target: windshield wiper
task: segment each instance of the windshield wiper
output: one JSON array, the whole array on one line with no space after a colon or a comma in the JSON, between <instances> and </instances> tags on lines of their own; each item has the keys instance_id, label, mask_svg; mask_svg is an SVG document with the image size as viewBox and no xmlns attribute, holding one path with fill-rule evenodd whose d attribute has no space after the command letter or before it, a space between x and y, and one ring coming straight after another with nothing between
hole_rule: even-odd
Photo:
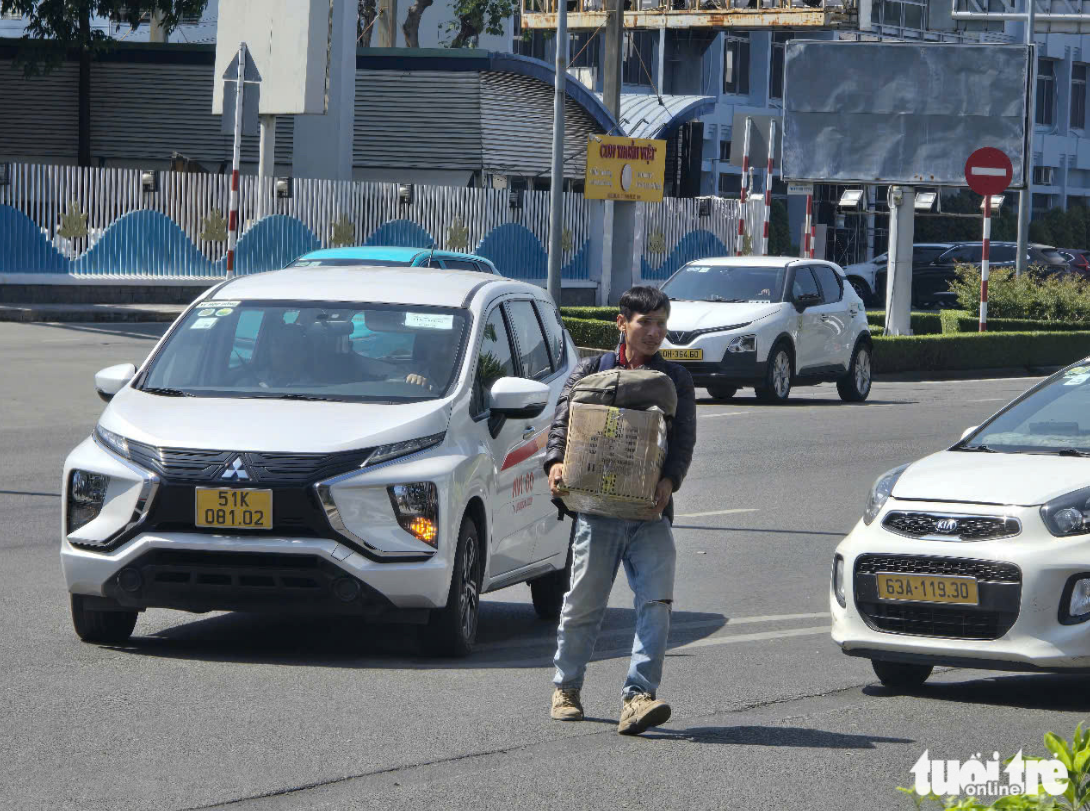
<instances>
[{"instance_id":1,"label":"windshield wiper","mask_svg":"<svg viewBox=\"0 0 1090 811\"><path fill-rule=\"evenodd\" d=\"M958 445L950 449L955 451L972 452L999 453L1001 452L987 445L977 445L973 446L965 445Z\"/></svg>"},{"instance_id":2,"label":"windshield wiper","mask_svg":"<svg viewBox=\"0 0 1090 811\"><path fill-rule=\"evenodd\" d=\"M1051 455L1075 457L1090 457L1090 452L1071 448L1065 448L1061 449L1051 450L1044 452Z\"/></svg>"},{"instance_id":3,"label":"windshield wiper","mask_svg":"<svg viewBox=\"0 0 1090 811\"><path fill-rule=\"evenodd\" d=\"M147 393L160 396L177 397L193 397L197 395L180 389L167 387L147 387L139 390Z\"/></svg>"},{"instance_id":4,"label":"windshield wiper","mask_svg":"<svg viewBox=\"0 0 1090 811\"><path fill-rule=\"evenodd\" d=\"M713 295L703 300L708 302L725 303L744 303L745 300L736 298L728 299L717 295Z\"/></svg>"},{"instance_id":5,"label":"windshield wiper","mask_svg":"<svg viewBox=\"0 0 1090 811\"><path fill-rule=\"evenodd\" d=\"M318 395L293 393L278 395L259 395L257 399L276 399L300 401L315 401L338 402L344 402L338 398Z\"/></svg>"}]
</instances>

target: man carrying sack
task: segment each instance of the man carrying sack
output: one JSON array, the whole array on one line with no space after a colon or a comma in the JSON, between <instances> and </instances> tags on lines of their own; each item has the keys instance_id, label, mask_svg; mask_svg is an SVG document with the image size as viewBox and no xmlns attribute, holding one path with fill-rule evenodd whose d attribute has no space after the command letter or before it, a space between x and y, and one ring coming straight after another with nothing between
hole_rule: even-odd
<instances>
[{"instance_id":1,"label":"man carrying sack","mask_svg":"<svg viewBox=\"0 0 1090 811\"><path fill-rule=\"evenodd\" d=\"M687 369L666 361L657 353L665 336L670 300L657 288L637 285L621 296L617 320L621 340L616 352L583 360L569 378L559 399L550 432L545 467L553 496L565 496L564 465L573 401L573 390L585 378L605 370L646 370L662 373L673 383L677 409L671 401L660 408L665 415L674 412L666 430L666 453L652 491L653 499L643 520L578 511L574 528L572 575L559 623L551 717L558 720L579 721L585 716L579 695L619 565L623 562L630 586L635 595L636 629L629 671L622 691L623 703L618 732L635 736L670 719L670 706L656 697L664 663L672 606L676 554L670 524L673 517L672 493L679 489L691 463L696 433L695 387ZM615 385L615 392L625 388L623 371Z\"/></svg>"}]
</instances>

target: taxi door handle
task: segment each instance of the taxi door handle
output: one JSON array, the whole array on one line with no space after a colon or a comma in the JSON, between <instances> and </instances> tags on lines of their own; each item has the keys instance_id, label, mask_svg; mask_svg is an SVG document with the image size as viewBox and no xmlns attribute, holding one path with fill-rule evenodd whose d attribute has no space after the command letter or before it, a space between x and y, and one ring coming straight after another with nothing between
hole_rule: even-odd
<instances>
[{"instance_id":1,"label":"taxi door handle","mask_svg":"<svg viewBox=\"0 0 1090 811\"><path fill-rule=\"evenodd\" d=\"M536 432L535 426L531 425L526 425L522 435L523 439L528 439L533 436Z\"/></svg>"}]
</instances>

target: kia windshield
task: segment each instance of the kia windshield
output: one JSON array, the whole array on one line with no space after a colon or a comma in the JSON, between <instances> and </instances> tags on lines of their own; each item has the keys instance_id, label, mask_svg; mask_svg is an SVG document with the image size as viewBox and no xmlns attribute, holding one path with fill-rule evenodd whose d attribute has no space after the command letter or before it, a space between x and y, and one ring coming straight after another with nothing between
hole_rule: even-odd
<instances>
[{"instance_id":1,"label":"kia windshield","mask_svg":"<svg viewBox=\"0 0 1090 811\"><path fill-rule=\"evenodd\" d=\"M716 266L693 263L682 268L660 288L672 300L708 301L713 302L781 302L786 271L784 267L770 266Z\"/></svg>"},{"instance_id":2,"label":"kia windshield","mask_svg":"<svg viewBox=\"0 0 1090 811\"><path fill-rule=\"evenodd\" d=\"M1050 454L1075 456L1090 455L1090 364L1083 363L1064 370L1000 413L974 435L954 446L954 450L965 451Z\"/></svg>"},{"instance_id":3,"label":"kia windshield","mask_svg":"<svg viewBox=\"0 0 1090 811\"><path fill-rule=\"evenodd\" d=\"M354 402L411 402L442 397L453 384L470 324L468 313L463 309L363 303L326 303L286 301L221 301L209 301L194 309L175 327L136 387L151 394L178 397L262 398Z\"/></svg>"}]
</instances>

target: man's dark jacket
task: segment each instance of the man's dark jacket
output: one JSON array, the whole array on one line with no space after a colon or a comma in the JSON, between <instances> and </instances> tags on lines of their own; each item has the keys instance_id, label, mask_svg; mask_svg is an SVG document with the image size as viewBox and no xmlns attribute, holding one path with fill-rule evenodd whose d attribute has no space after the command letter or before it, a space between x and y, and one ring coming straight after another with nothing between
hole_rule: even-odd
<instances>
[{"instance_id":1,"label":"man's dark jacket","mask_svg":"<svg viewBox=\"0 0 1090 811\"><path fill-rule=\"evenodd\" d=\"M674 418L668 422L667 437L668 449L661 476L671 480L675 492L679 490L690 466L696 439L696 413L694 384L690 373L682 366L665 360L657 353L645 363L645 368L668 374L674 384L677 394L677 409ZM583 378L599 371L601 356L583 359L571 375L561 393L550 430L544 467L546 475L553 464L564 462L569 420L569 399L572 388ZM672 496L663 515L673 523L673 501Z\"/></svg>"}]
</instances>

